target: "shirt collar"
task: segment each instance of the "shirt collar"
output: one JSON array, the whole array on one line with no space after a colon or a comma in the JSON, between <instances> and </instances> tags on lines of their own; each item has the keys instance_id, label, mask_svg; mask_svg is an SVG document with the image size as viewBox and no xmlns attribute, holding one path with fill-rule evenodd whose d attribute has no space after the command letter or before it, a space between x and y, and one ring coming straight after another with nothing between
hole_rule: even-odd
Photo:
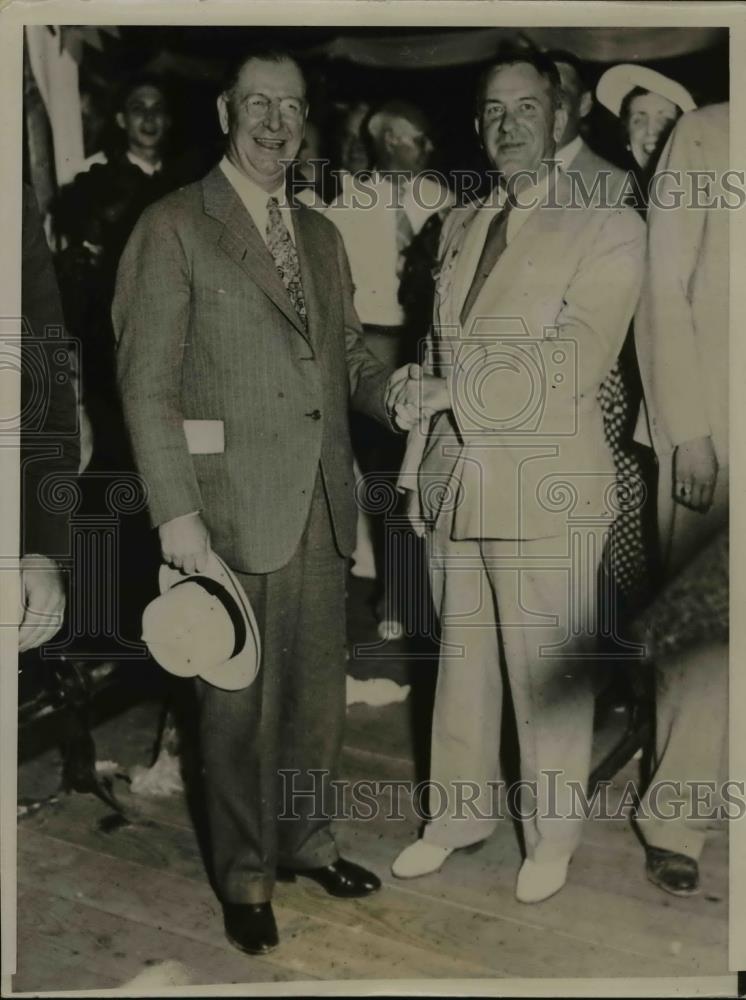
<instances>
[{"instance_id":1,"label":"shirt collar","mask_svg":"<svg viewBox=\"0 0 746 1000\"><path fill-rule=\"evenodd\" d=\"M234 165L225 155L220 162L220 167L239 195L252 216L256 216L258 211L260 215L266 212L267 201L272 197L276 198L282 207L284 200L284 184L281 183L275 191L267 192Z\"/></svg>"},{"instance_id":2,"label":"shirt collar","mask_svg":"<svg viewBox=\"0 0 746 1000\"><path fill-rule=\"evenodd\" d=\"M555 159L562 170L567 170L580 152L583 146L583 141L582 137L579 133L575 138L568 143L555 153Z\"/></svg>"},{"instance_id":3,"label":"shirt collar","mask_svg":"<svg viewBox=\"0 0 746 1000\"><path fill-rule=\"evenodd\" d=\"M151 176L160 170L162 165L160 159L157 163L153 164L129 150L128 149L126 156L130 163L138 167L141 171L150 176Z\"/></svg>"},{"instance_id":4,"label":"shirt collar","mask_svg":"<svg viewBox=\"0 0 746 1000\"><path fill-rule=\"evenodd\" d=\"M508 220L506 237L507 243L511 241L536 208L547 202L550 183L553 184L556 178L557 166L552 166L546 171L538 182L522 190L518 196L514 207ZM503 186L497 185L483 202L483 209L487 209L490 214L500 211L504 207L507 197Z\"/></svg>"}]
</instances>

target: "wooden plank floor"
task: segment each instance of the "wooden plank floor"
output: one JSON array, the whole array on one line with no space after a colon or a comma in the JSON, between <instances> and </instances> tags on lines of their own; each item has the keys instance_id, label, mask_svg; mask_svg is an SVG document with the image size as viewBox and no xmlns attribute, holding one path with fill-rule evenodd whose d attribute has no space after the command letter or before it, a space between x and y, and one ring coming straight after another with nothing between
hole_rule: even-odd
<instances>
[{"instance_id":1,"label":"wooden plank floor","mask_svg":"<svg viewBox=\"0 0 746 1000\"><path fill-rule=\"evenodd\" d=\"M239 954L224 939L219 906L210 887L184 796L154 798L134 797L123 780L115 786L133 821L114 830L101 822L111 815L106 805L89 795L59 796L20 818L18 832L18 953L15 991L93 990L116 987L166 961L178 962L191 986L338 979L375 981L386 979L422 980L581 977L715 976L727 974L727 830L712 829L702 861L702 893L685 900L665 894L645 880L642 849L627 821L590 820L571 866L567 885L556 897L533 907L517 903L512 892L521 857L513 825L505 820L477 853L453 855L439 874L405 883L390 876L390 862L418 833L412 808L403 808L404 819L345 820L334 825L342 853L376 871L384 881L382 892L364 901L333 900L309 881L277 885L274 903L282 946L264 959ZM408 702L379 709L357 704L348 711L348 739L343 761L345 779L416 779ZM149 761L159 706L145 702L100 726L95 735L99 760L115 760L123 770ZM52 751L21 766L18 793L24 799L41 799L57 791L60 764ZM391 658L381 672L403 682L408 676ZM636 776L633 763L614 780L618 789ZM350 631L361 635L365 618L357 600L352 610L361 620ZM376 665L366 662L359 676L376 676Z\"/></svg>"},{"instance_id":2,"label":"wooden plank floor","mask_svg":"<svg viewBox=\"0 0 746 1000\"><path fill-rule=\"evenodd\" d=\"M506 821L478 853L455 855L439 874L407 883L395 880L387 872L392 858L416 833L415 819L338 822L338 842L347 855L369 865L385 879L382 893L363 901L334 901L308 881L277 887L275 902L282 947L265 958L251 958L234 951L223 938L219 908L206 879L197 841L182 798L135 799L120 782L117 789L136 820L129 826L107 832L99 826L108 808L90 796L64 796L25 817L19 825L19 902L17 990L90 989L118 986L139 972L167 959L181 962L194 985L324 979L383 979L703 975L726 972L727 918L727 847L725 830L712 831L703 863L704 892L687 901L664 895L644 880L641 848L626 823L591 821L572 865L567 888L546 903L528 908L513 900L513 884L520 857L512 826Z\"/></svg>"}]
</instances>

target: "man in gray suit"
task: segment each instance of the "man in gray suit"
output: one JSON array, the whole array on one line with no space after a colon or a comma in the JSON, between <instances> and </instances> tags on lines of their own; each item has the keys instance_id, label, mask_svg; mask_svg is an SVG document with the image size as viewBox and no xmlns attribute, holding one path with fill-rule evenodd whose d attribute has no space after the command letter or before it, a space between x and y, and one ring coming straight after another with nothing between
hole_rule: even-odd
<instances>
[{"instance_id":1,"label":"man in gray suit","mask_svg":"<svg viewBox=\"0 0 746 1000\"><path fill-rule=\"evenodd\" d=\"M340 857L329 827L324 793L336 769L345 713L345 567L355 542L356 515L348 421L349 405L388 424L395 405L407 399L406 369L393 375L363 347L347 260L337 229L319 214L284 198L285 166L299 151L307 110L305 82L299 66L287 54L266 52L243 58L218 101L220 125L227 138L226 156L205 178L166 197L144 212L121 259L113 312L119 338L119 378L124 410L137 464L149 487L151 521L158 527L164 560L188 574L203 571L211 548L236 571L254 609L261 633L262 667L252 686L229 693L197 680L201 712L200 737L211 838L213 877L222 903L228 939L251 954L267 951L279 941L270 903L275 878L311 877L334 896L364 896L380 887L377 877Z\"/></svg>"}]
</instances>

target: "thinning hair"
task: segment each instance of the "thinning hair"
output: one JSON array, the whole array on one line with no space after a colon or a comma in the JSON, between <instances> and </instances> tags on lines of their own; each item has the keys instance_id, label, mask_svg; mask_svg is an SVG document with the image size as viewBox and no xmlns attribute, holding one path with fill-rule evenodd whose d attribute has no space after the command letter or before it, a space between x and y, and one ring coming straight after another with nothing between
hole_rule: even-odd
<instances>
[{"instance_id":1,"label":"thinning hair","mask_svg":"<svg viewBox=\"0 0 746 1000\"><path fill-rule=\"evenodd\" d=\"M296 66L303 81L305 91L306 87L305 73L301 64L292 52L277 48L257 46L253 48L243 50L240 55L231 61L224 78L222 93L228 96L232 96L241 73L246 64L253 60L278 64L288 62Z\"/></svg>"},{"instance_id":2,"label":"thinning hair","mask_svg":"<svg viewBox=\"0 0 746 1000\"><path fill-rule=\"evenodd\" d=\"M557 110L561 103L561 81L558 70L553 60L546 54L532 48L507 48L499 50L495 58L483 71L477 83L476 98L476 104L477 112L481 109L488 80L497 70L518 64L526 64L532 66L543 80L548 84L553 111Z\"/></svg>"}]
</instances>

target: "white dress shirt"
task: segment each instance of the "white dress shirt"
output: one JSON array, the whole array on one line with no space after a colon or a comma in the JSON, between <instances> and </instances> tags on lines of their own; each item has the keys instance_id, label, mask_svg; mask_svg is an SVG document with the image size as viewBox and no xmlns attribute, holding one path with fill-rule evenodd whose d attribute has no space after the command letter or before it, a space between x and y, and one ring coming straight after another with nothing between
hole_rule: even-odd
<instances>
[{"instance_id":1,"label":"white dress shirt","mask_svg":"<svg viewBox=\"0 0 746 1000\"><path fill-rule=\"evenodd\" d=\"M160 160L153 164L134 153L128 150L126 156L130 163L136 166L144 173L149 176L152 176L161 170L162 164Z\"/></svg>"},{"instance_id":2,"label":"white dress shirt","mask_svg":"<svg viewBox=\"0 0 746 1000\"><path fill-rule=\"evenodd\" d=\"M566 171L579 154L584 145L582 137L579 133L576 137L556 152L554 157L561 169Z\"/></svg>"},{"instance_id":3,"label":"white dress shirt","mask_svg":"<svg viewBox=\"0 0 746 1000\"><path fill-rule=\"evenodd\" d=\"M144 173L150 176L160 171L162 167L162 161L159 160L156 164L152 164L128 150L126 156L130 163L136 166ZM105 165L110 161L105 151L101 150L91 155L84 160L80 169L75 175L86 172L95 164Z\"/></svg>"},{"instance_id":4,"label":"white dress shirt","mask_svg":"<svg viewBox=\"0 0 746 1000\"><path fill-rule=\"evenodd\" d=\"M293 242L295 241L292 212L286 196L284 184L280 185L275 191L268 193L251 179L235 167L227 158L223 157L220 162L219 166L236 191L258 230L265 244L267 243L267 226L269 214L267 203L272 196L278 201L281 214Z\"/></svg>"},{"instance_id":5,"label":"white dress shirt","mask_svg":"<svg viewBox=\"0 0 746 1000\"><path fill-rule=\"evenodd\" d=\"M325 214L339 229L347 252L355 288L354 304L362 323L385 326L401 326L404 321L404 312L398 300L399 287L397 233L397 194L388 176L377 174L361 178L348 173L342 176L342 192L329 206ZM425 174L402 184L399 195L401 207L409 220L413 235L417 235L431 215L453 205L453 197L449 190Z\"/></svg>"}]
</instances>

